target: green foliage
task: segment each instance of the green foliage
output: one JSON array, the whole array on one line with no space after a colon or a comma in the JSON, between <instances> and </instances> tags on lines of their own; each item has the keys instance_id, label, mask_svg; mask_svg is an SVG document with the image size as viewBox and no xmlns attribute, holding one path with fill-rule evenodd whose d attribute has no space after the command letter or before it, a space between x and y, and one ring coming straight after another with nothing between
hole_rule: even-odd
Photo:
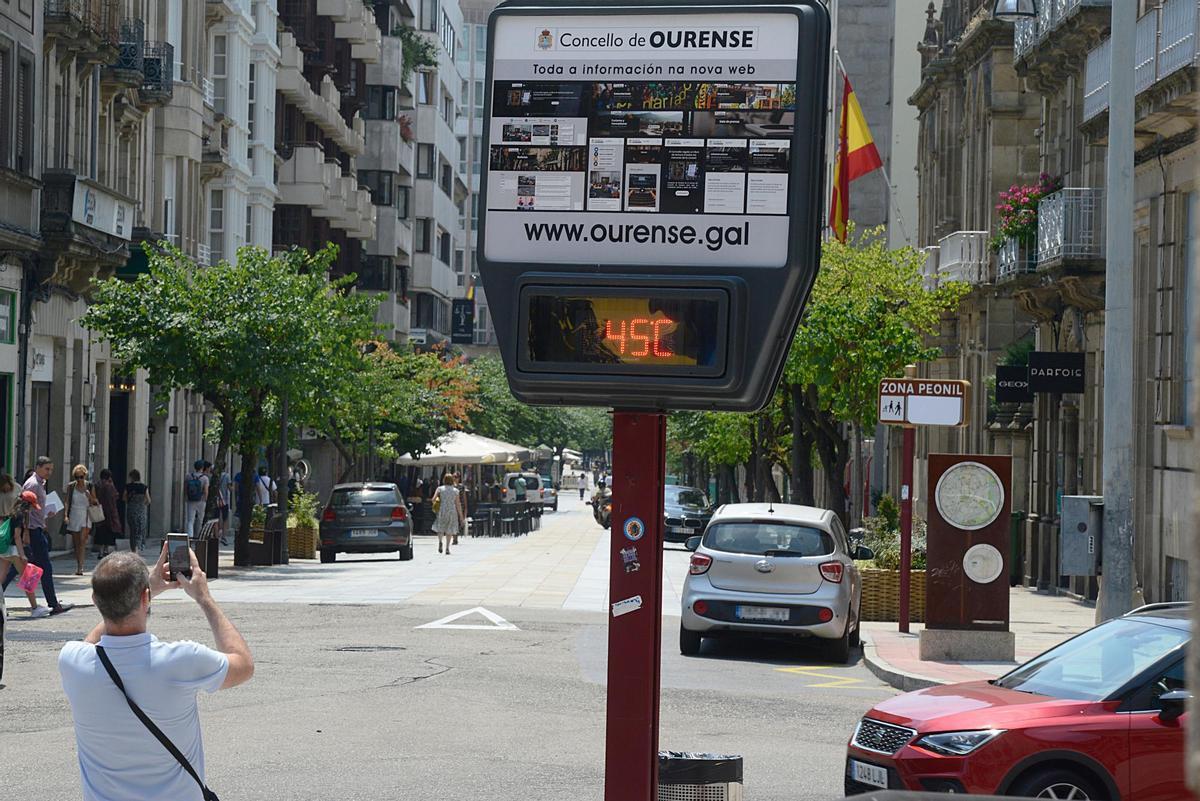
<instances>
[{"instance_id":1,"label":"green foliage","mask_svg":"<svg viewBox=\"0 0 1200 801\"><path fill-rule=\"evenodd\" d=\"M267 511L266 506L260 504L256 504L252 507L250 519L250 526L253 528L265 528L267 520Z\"/></svg>"},{"instance_id":2,"label":"green foliage","mask_svg":"<svg viewBox=\"0 0 1200 801\"><path fill-rule=\"evenodd\" d=\"M1009 344L1005 349L999 363L1006 366L1027 366L1030 354L1034 351L1036 344L1033 337L1028 337Z\"/></svg>"},{"instance_id":3,"label":"green foliage","mask_svg":"<svg viewBox=\"0 0 1200 801\"><path fill-rule=\"evenodd\" d=\"M690 412L674 412L668 420L668 440L681 451L686 450L717 465L737 465L749 460L751 453L751 439L754 423L753 415L728 412Z\"/></svg>"},{"instance_id":4,"label":"green foliage","mask_svg":"<svg viewBox=\"0 0 1200 801\"><path fill-rule=\"evenodd\" d=\"M287 523L288 527L304 529L316 529L318 525L317 515L321 507L318 495L314 493L309 493L301 490L292 499L290 505L290 512Z\"/></svg>"},{"instance_id":5,"label":"green foliage","mask_svg":"<svg viewBox=\"0 0 1200 801\"><path fill-rule=\"evenodd\" d=\"M815 390L815 412L840 422L856 422L869 429L877 422L877 392L880 379L903 374L905 365L938 357L940 350L925 345L924 338L936 331L943 312L954 308L968 287L960 282L948 282L932 292L923 287L923 255L910 247L888 249L882 228L875 228L845 244L831 238L824 243L821 269L788 357L785 379L790 383Z\"/></svg>"},{"instance_id":6,"label":"green foliage","mask_svg":"<svg viewBox=\"0 0 1200 801\"><path fill-rule=\"evenodd\" d=\"M894 525L880 516L863 518L863 525L866 530L864 544L874 552L873 567L885 570L898 570L900 566L900 535L898 523ZM913 524L912 551L912 570L925 570L927 565L926 538L926 525L924 521L914 517Z\"/></svg>"},{"instance_id":7,"label":"green foliage","mask_svg":"<svg viewBox=\"0 0 1200 801\"><path fill-rule=\"evenodd\" d=\"M1036 244L1038 227L1038 205L1044 197L1061 189L1063 184L1061 177L1054 177L1042 172L1036 185L1011 185L1008 191L1001 191L995 208L999 215L997 230L990 242L993 251L999 251L1007 239L1015 239L1022 245L1028 247Z\"/></svg>"},{"instance_id":8,"label":"green foliage","mask_svg":"<svg viewBox=\"0 0 1200 801\"><path fill-rule=\"evenodd\" d=\"M894 532L899 530L900 509L896 501L890 493L885 493L880 498L876 507L877 517L883 521L883 527L888 531Z\"/></svg>"},{"instance_id":9,"label":"green foliage","mask_svg":"<svg viewBox=\"0 0 1200 801\"><path fill-rule=\"evenodd\" d=\"M502 361L496 356L483 356L470 361L467 371L476 389L474 395L475 407L470 414L469 430L480 435L527 446L546 445L559 453L566 448L582 450L608 450L612 437L611 417L605 409L589 407L535 407L520 402L512 395Z\"/></svg>"},{"instance_id":10,"label":"green foliage","mask_svg":"<svg viewBox=\"0 0 1200 801\"><path fill-rule=\"evenodd\" d=\"M423 67L436 67L438 62L438 53L437 46L434 40L411 27L399 26L392 30L392 35L401 39L402 59L402 77L406 82L416 68Z\"/></svg>"}]
</instances>

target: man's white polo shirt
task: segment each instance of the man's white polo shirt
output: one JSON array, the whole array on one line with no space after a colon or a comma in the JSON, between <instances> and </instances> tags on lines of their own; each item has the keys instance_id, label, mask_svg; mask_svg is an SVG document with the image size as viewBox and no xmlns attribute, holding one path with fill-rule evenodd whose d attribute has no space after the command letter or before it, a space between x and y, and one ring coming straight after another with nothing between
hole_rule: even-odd
<instances>
[{"instance_id":1,"label":"man's white polo shirt","mask_svg":"<svg viewBox=\"0 0 1200 801\"><path fill-rule=\"evenodd\" d=\"M203 798L198 785L135 716L100 661L94 645L79 641L65 644L58 659L61 678L74 718L84 801L183 801ZM129 636L102 636L100 641L133 700L188 759L200 777L204 778L204 757L196 697L197 691L215 692L223 683L229 667L228 656L196 643L188 641L165 643L148 633Z\"/></svg>"}]
</instances>

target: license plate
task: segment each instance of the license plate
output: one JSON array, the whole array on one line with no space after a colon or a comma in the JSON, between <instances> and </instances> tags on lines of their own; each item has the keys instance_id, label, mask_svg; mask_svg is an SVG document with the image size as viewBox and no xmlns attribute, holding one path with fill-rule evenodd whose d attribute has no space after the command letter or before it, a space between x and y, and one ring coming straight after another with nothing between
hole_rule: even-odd
<instances>
[{"instance_id":1,"label":"license plate","mask_svg":"<svg viewBox=\"0 0 1200 801\"><path fill-rule=\"evenodd\" d=\"M669 527L670 533L685 534L690 534L693 530L684 526L673 526Z\"/></svg>"},{"instance_id":2,"label":"license plate","mask_svg":"<svg viewBox=\"0 0 1200 801\"><path fill-rule=\"evenodd\" d=\"M377 530L355 530L350 533L351 538L374 538L378 536L380 532Z\"/></svg>"},{"instance_id":3,"label":"license plate","mask_svg":"<svg viewBox=\"0 0 1200 801\"><path fill-rule=\"evenodd\" d=\"M790 618L790 610L785 608L778 608L751 606L737 606L735 612L737 618L745 620L760 620L778 622L787 622Z\"/></svg>"},{"instance_id":4,"label":"license plate","mask_svg":"<svg viewBox=\"0 0 1200 801\"><path fill-rule=\"evenodd\" d=\"M888 774L886 769L878 766L853 760L851 760L852 777L855 781L884 789L888 788Z\"/></svg>"}]
</instances>

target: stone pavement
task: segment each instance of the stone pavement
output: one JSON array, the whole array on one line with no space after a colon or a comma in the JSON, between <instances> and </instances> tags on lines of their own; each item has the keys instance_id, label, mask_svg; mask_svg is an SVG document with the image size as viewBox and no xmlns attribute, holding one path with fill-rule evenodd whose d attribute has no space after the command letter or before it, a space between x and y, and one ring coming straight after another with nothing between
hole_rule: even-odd
<instances>
[{"instance_id":1,"label":"stone pavement","mask_svg":"<svg viewBox=\"0 0 1200 801\"><path fill-rule=\"evenodd\" d=\"M935 685L995 678L1054 646L1095 625L1095 607L1066 597L1040 594L1025 588L1013 588L1010 593L1010 627L1016 636L1016 662L974 662L920 661L919 656L919 640L920 624L912 624L910 634L900 634L896 623L863 623L864 661L874 674L894 687L907 691Z\"/></svg>"},{"instance_id":2,"label":"stone pavement","mask_svg":"<svg viewBox=\"0 0 1200 801\"><path fill-rule=\"evenodd\" d=\"M394 555L340 555L334 564L294 559L287 565L241 569L232 567L232 547L222 548L220 578L212 583L213 595L224 603L390 604L403 603L557 609L608 612L608 532L594 523L589 506L564 495L557 513L545 513L539 530L520 538L463 538L450 556L437 553L436 537L416 537L414 560L400 563ZM73 577L74 560L65 554L55 558L55 584L62 600L81 605L90 603L90 574L96 560L89 555L85 577ZM679 616L681 586L686 575L689 553L671 544L664 553L663 613ZM8 590L9 608L22 615L25 606L14 583ZM146 558L153 559L159 546L156 540L143 551ZM181 600L181 593L169 592L160 601Z\"/></svg>"}]
</instances>

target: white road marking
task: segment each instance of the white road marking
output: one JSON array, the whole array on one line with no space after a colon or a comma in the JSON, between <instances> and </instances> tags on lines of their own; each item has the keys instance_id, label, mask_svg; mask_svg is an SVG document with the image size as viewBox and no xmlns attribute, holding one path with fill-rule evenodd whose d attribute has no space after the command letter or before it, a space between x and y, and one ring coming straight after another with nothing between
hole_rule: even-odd
<instances>
[{"instance_id":1,"label":"white road marking","mask_svg":"<svg viewBox=\"0 0 1200 801\"><path fill-rule=\"evenodd\" d=\"M474 607L474 608L452 614L436 621L415 627L419 629L447 629L470 630L519 630L517 626L507 621L498 615L482 607ZM487 625L473 624L457 624L453 622L470 616L477 613L491 622Z\"/></svg>"}]
</instances>

